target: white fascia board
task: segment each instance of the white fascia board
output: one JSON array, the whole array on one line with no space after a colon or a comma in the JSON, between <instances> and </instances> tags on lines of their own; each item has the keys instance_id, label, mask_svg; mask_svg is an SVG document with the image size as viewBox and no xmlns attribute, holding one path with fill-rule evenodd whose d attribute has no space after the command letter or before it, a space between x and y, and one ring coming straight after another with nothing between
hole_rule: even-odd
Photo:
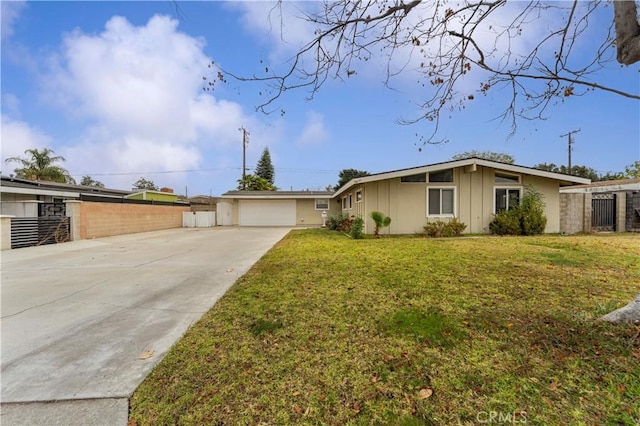
<instances>
[{"instance_id":1,"label":"white fascia board","mask_svg":"<svg viewBox=\"0 0 640 426\"><path fill-rule=\"evenodd\" d=\"M259 195L246 195L222 195L221 198L226 199L245 199L254 200L277 199L285 199L289 200L304 199L331 199L333 195L322 195L318 194L314 195Z\"/></svg>"},{"instance_id":2,"label":"white fascia board","mask_svg":"<svg viewBox=\"0 0 640 426\"><path fill-rule=\"evenodd\" d=\"M59 191L44 189L36 189L16 187L6 186L1 186L0 192L5 193L23 194L32 195L48 195L53 196L64 197L79 198L81 193L77 192Z\"/></svg>"}]
</instances>

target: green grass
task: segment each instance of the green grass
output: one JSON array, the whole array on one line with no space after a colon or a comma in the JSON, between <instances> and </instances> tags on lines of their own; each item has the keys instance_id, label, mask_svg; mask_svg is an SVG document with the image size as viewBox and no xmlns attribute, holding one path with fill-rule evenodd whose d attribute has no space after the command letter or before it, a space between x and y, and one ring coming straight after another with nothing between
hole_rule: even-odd
<instances>
[{"instance_id":1,"label":"green grass","mask_svg":"<svg viewBox=\"0 0 640 426\"><path fill-rule=\"evenodd\" d=\"M640 340L637 327L609 325L595 320L598 316L633 299L640 285L639 235L511 237L489 237L450 239L393 238L355 240L323 230L293 231L259 262L177 343L131 398L130 424L250 424L381 424L404 425L445 424L480 424L492 412L531 424L637 425L640 420ZM424 389L434 390L427 399L419 392Z\"/></svg>"}]
</instances>

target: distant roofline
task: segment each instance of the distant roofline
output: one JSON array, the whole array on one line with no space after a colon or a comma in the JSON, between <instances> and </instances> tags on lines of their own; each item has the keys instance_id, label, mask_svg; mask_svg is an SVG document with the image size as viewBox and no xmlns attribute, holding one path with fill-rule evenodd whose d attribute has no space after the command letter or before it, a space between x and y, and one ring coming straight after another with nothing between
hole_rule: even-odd
<instances>
[{"instance_id":1,"label":"distant roofline","mask_svg":"<svg viewBox=\"0 0 640 426\"><path fill-rule=\"evenodd\" d=\"M333 191L245 191L232 190L222 194L221 198L226 199L305 199L328 198L332 198Z\"/></svg>"},{"instance_id":2,"label":"distant roofline","mask_svg":"<svg viewBox=\"0 0 640 426\"><path fill-rule=\"evenodd\" d=\"M50 195L58 195L68 197L79 197L80 194L104 194L124 196L130 194L132 191L121 190L117 189L105 188L47 181L22 179L3 175L1 177L1 184L2 192L11 193L20 193ZM26 191L17 191L18 188Z\"/></svg>"}]
</instances>

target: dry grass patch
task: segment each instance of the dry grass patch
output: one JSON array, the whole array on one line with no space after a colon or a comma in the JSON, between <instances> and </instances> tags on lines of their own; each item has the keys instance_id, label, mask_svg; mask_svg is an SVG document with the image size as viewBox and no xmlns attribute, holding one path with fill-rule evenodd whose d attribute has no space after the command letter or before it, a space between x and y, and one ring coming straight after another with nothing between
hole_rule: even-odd
<instances>
[{"instance_id":1,"label":"dry grass patch","mask_svg":"<svg viewBox=\"0 0 640 426\"><path fill-rule=\"evenodd\" d=\"M640 340L637 327L608 325L595 320L598 316L633 299L640 286L639 235L522 237L442 239L400 238L354 240L322 230L293 231L232 287L213 309L180 340L131 398L130 424L478 424L491 412L533 424L612 424L635 425L640 421Z\"/></svg>"}]
</instances>

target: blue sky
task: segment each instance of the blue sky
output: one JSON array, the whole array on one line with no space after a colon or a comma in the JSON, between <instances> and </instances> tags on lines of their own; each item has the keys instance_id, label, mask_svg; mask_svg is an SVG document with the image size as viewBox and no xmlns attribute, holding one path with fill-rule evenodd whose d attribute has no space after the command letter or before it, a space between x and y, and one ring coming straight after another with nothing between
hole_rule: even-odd
<instances>
[{"instance_id":1,"label":"blue sky","mask_svg":"<svg viewBox=\"0 0 640 426\"><path fill-rule=\"evenodd\" d=\"M302 91L288 93L273 105L286 113L265 115L254 111L264 87L230 81L204 93L202 76L208 75L210 59L239 74L249 75L286 62L312 30L301 21L287 18L283 32L268 23L269 4L257 2L180 2L179 12L171 2L2 2L2 173L8 175L15 166L3 163L5 158L23 154L24 149L48 147L66 158L64 165L77 180L87 174L113 188L128 189L141 176L181 193L218 195L236 187L242 164L242 125L251 132L246 165L253 169L264 147L269 147L276 172L276 185L285 190L321 189L336 183L339 170L354 167L374 173L444 161L460 151L490 150L514 155L517 164L531 166L542 162L567 163L566 139L559 136L577 128L572 163L591 167L602 173L620 170L640 158L640 102L597 91L583 97L572 97L547 111L547 121L520 122L517 133L509 139L510 126L493 119L503 110L506 93L498 91L469 103L467 109L442 122L440 134L450 142L422 147L419 137L432 131L428 122L407 126L397 124L397 118L417 115L416 103L424 93L409 72L394 81L395 91L383 87L383 62L361 65L357 75L343 81L329 81L310 102ZM614 82L617 87L639 93L639 67L612 66L596 77L598 82ZM602 10L593 25L608 22L612 10ZM596 40L585 39L580 47L587 53ZM293 14L297 7L309 7L309 3L287 5Z\"/></svg>"}]
</instances>

